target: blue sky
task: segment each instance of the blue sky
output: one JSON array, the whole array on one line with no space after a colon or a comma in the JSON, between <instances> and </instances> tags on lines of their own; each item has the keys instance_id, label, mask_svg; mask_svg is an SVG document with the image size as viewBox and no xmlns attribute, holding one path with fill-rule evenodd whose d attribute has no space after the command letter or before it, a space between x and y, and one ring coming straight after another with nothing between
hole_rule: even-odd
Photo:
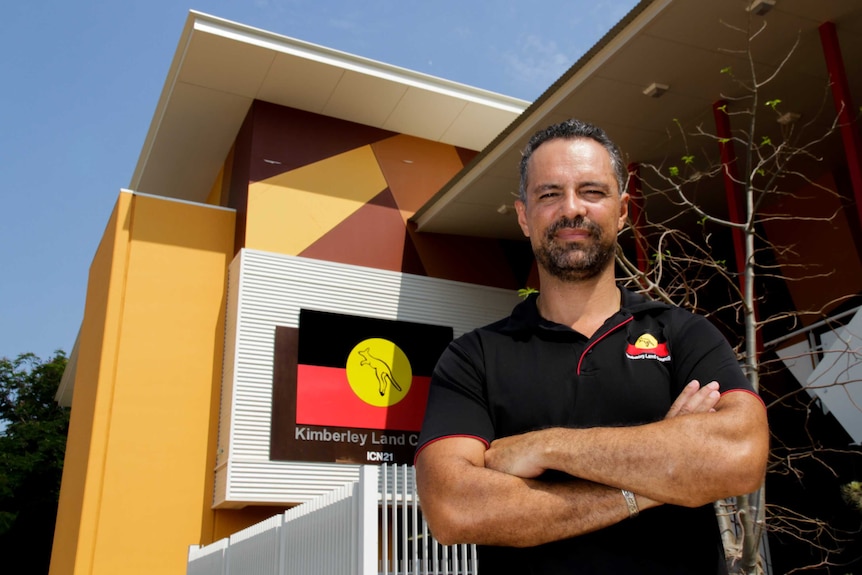
<instances>
[{"instance_id":1,"label":"blue sky","mask_svg":"<svg viewBox=\"0 0 862 575\"><path fill-rule=\"evenodd\" d=\"M636 4L636 0L552 0L532 2L501 0L364 0L197 0L190 5L178 0L87 0L75 1L8 2L0 19L1 86L0 93L0 263L0 358L30 351L46 359L58 348L70 352L83 317L88 268L120 189L128 185L188 12L192 9L324 46L526 100L535 99Z\"/></svg>"}]
</instances>

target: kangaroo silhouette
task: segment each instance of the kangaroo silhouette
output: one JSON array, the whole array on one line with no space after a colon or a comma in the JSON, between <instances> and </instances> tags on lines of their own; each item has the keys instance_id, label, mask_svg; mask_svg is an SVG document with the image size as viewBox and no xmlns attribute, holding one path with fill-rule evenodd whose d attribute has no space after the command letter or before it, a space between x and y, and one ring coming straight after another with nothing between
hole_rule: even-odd
<instances>
[{"instance_id":1,"label":"kangaroo silhouette","mask_svg":"<svg viewBox=\"0 0 862 575\"><path fill-rule=\"evenodd\" d=\"M373 356L370 352L370 347L364 350L356 352L363 358L359 366L367 366L374 370L378 383L378 391L381 396L385 395L387 387L390 383L397 391L402 391L402 387L398 384L393 375L391 367L384 361Z\"/></svg>"}]
</instances>

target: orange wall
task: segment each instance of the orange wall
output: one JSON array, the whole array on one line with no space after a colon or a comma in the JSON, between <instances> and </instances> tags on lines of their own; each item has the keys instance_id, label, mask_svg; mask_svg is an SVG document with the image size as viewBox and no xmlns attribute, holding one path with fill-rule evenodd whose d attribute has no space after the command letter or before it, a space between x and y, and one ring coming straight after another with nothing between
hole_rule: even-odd
<instances>
[{"instance_id":1,"label":"orange wall","mask_svg":"<svg viewBox=\"0 0 862 575\"><path fill-rule=\"evenodd\" d=\"M855 216L846 212L836 191L836 183L830 174L824 174L813 185L807 186L793 194L783 195L768 208L764 223L769 242L782 248L776 251L776 258L781 267L781 274L790 279L786 283L797 311L814 311L812 315L802 318L804 323L821 319L822 315L844 302L847 294L862 293L862 254L858 253L847 218ZM787 218L786 214L797 214L796 218ZM768 216L784 216L772 218Z\"/></svg>"},{"instance_id":2,"label":"orange wall","mask_svg":"<svg viewBox=\"0 0 862 575\"><path fill-rule=\"evenodd\" d=\"M212 493L212 463L215 458L217 406L222 358L226 268L232 256L235 216L232 211L123 192L118 202L92 264L81 334L70 429L50 574L185 573L188 545L209 538L213 532Z\"/></svg>"}]
</instances>

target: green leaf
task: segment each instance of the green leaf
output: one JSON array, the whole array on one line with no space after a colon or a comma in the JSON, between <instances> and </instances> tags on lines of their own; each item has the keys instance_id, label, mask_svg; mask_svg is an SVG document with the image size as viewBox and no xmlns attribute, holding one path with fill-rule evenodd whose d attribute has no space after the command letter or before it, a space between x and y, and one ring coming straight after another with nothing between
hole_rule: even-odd
<instances>
[{"instance_id":1,"label":"green leaf","mask_svg":"<svg viewBox=\"0 0 862 575\"><path fill-rule=\"evenodd\" d=\"M720 144L726 144L730 142L731 141L730 138L719 138L719 140L718 140Z\"/></svg>"},{"instance_id":2,"label":"green leaf","mask_svg":"<svg viewBox=\"0 0 862 575\"><path fill-rule=\"evenodd\" d=\"M539 293L539 290L528 286L529 287L518 289L518 296L525 299L534 293Z\"/></svg>"},{"instance_id":3,"label":"green leaf","mask_svg":"<svg viewBox=\"0 0 862 575\"><path fill-rule=\"evenodd\" d=\"M771 139L767 136L763 136L761 142L761 146L771 145L772 144Z\"/></svg>"},{"instance_id":4,"label":"green leaf","mask_svg":"<svg viewBox=\"0 0 862 575\"><path fill-rule=\"evenodd\" d=\"M766 102L765 105L771 108L775 111L777 106L777 105L781 103L781 99L774 99Z\"/></svg>"},{"instance_id":5,"label":"green leaf","mask_svg":"<svg viewBox=\"0 0 862 575\"><path fill-rule=\"evenodd\" d=\"M679 168L676 166L671 166L669 169L669 175L673 177L677 177L679 174Z\"/></svg>"},{"instance_id":6,"label":"green leaf","mask_svg":"<svg viewBox=\"0 0 862 575\"><path fill-rule=\"evenodd\" d=\"M686 165L690 165L694 163L695 156L691 155L686 155L681 157L683 161Z\"/></svg>"},{"instance_id":7,"label":"green leaf","mask_svg":"<svg viewBox=\"0 0 862 575\"><path fill-rule=\"evenodd\" d=\"M766 174L765 170L763 168L759 168L756 172L757 174L761 176L765 176Z\"/></svg>"},{"instance_id":8,"label":"green leaf","mask_svg":"<svg viewBox=\"0 0 862 575\"><path fill-rule=\"evenodd\" d=\"M732 68L729 66L721 69L720 72L722 74L731 74L732 72Z\"/></svg>"}]
</instances>

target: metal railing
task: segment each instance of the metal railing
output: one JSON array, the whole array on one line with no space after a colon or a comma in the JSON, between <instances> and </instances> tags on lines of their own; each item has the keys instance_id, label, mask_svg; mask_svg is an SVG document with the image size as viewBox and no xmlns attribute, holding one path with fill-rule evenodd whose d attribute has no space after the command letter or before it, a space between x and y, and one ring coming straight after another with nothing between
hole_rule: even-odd
<instances>
[{"instance_id":1,"label":"metal railing","mask_svg":"<svg viewBox=\"0 0 862 575\"><path fill-rule=\"evenodd\" d=\"M438 543L429 532L416 497L413 468L407 465L393 466L362 466L359 480L206 546L193 545L189 548L187 575L475 575L477 571L476 548L472 545L445 546Z\"/></svg>"}]
</instances>

